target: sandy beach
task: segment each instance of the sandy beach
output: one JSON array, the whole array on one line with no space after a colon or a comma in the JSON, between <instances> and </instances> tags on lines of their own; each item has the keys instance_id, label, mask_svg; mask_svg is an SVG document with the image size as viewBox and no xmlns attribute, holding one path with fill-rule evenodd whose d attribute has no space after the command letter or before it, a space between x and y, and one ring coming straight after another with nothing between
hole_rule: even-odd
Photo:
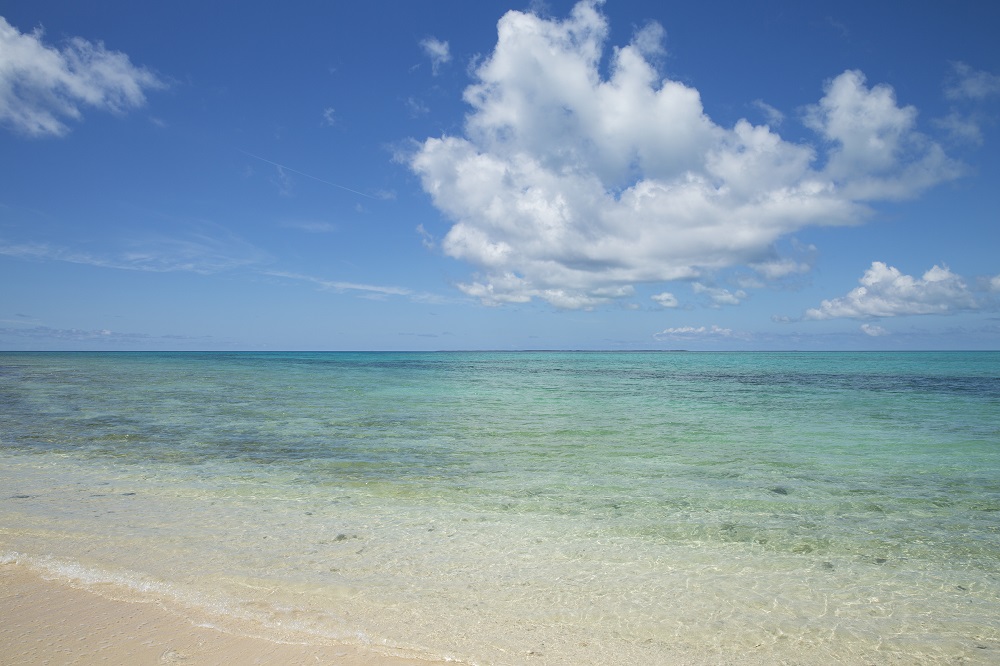
<instances>
[{"instance_id":1,"label":"sandy beach","mask_svg":"<svg viewBox=\"0 0 1000 666\"><path fill-rule=\"evenodd\" d=\"M502 666L590 666L664 664L675 666L999 664L1000 554L996 390L997 354L658 354L493 352L424 354L0 354L3 420L0 465L0 664L425 664L429 661Z\"/></svg>"},{"instance_id":2,"label":"sandy beach","mask_svg":"<svg viewBox=\"0 0 1000 666\"><path fill-rule=\"evenodd\" d=\"M193 624L163 602L120 599L120 591L110 588L98 592L43 578L24 567L7 564L0 566L0 653L5 664L21 666L50 665L133 664L137 665L181 663L187 665L256 664L335 664L349 666L427 666L437 662L386 655L352 646L272 641L251 635L249 628L232 627L225 630L206 624Z\"/></svg>"}]
</instances>

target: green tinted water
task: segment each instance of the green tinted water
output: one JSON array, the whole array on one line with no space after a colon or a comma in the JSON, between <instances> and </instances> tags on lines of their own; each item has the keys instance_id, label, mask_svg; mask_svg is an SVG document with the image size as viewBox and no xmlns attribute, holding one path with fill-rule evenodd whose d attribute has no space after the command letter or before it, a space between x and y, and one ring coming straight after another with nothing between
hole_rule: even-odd
<instances>
[{"instance_id":1,"label":"green tinted water","mask_svg":"<svg viewBox=\"0 0 1000 666\"><path fill-rule=\"evenodd\" d=\"M350 354L0 354L0 549L6 558L86 581L112 580L141 589L167 590L193 609L250 618L269 631L293 626L319 638L359 641L488 663L624 663L717 662L721 655L742 655L741 660L870 663L1000 660L1000 382L1000 353L814 354L556 353Z\"/></svg>"}]
</instances>

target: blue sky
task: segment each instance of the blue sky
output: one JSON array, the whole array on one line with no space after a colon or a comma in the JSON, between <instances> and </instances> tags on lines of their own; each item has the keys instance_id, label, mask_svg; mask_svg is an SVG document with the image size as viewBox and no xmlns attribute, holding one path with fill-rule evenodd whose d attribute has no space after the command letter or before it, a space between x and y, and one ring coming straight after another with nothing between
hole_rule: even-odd
<instances>
[{"instance_id":1,"label":"blue sky","mask_svg":"<svg viewBox=\"0 0 1000 666\"><path fill-rule=\"evenodd\" d=\"M1000 6L982 2L534 2L401 1L365 3L73 3L41 1L0 4L0 349L288 349L1000 349L1000 52Z\"/></svg>"}]
</instances>

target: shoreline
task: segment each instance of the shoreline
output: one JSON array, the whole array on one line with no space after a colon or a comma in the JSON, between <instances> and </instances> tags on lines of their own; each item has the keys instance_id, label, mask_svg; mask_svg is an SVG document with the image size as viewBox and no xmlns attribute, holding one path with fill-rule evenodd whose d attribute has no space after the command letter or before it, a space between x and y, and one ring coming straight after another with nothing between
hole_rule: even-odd
<instances>
[{"instance_id":1,"label":"shoreline","mask_svg":"<svg viewBox=\"0 0 1000 666\"><path fill-rule=\"evenodd\" d=\"M213 665L232 664L280 665L298 663L336 664L346 666L431 666L445 661L380 654L376 649L343 644L326 644L273 641L253 635L192 622L158 600L130 600L114 598L58 580L49 579L22 565L7 563L0 565L0 651L7 663L28 666L47 664L72 664L83 666L101 663Z\"/></svg>"},{"instance_id":2,"label":"shoreline","mask_svg":"<svg viewBox=\"0 0 1000 666\"><path fill-rule=\"evenodd\" d=\"M646 663L684 666L966 664L1000 664L1000 535L997 531L1000 414L992 413L1000 357L895 356L804 358L579 356L403 358L376 354L369 358L300 357L191 359L141 355L129 360L16 357L2 369L16 389L1 411L7 419L0 454L0 560L41 576L18 593L0 577L0 629L13 620L29 626L6 630L15 663L118 663L106 650L143 648L139 662L334 663L452 662L501 666L599 666Z\"/></svg>"},{"instance_id":3,"label":"shoreline","mask_svg":"<svg viewBox=\"0 0 1000 666\"><path fill-rule=\"evenodd\" d=\"M69 579L52 578L31 566L8 561L0 564L0 651L4 664L23 666L96 666L100 664L219 666L318 664L342 666L431 666L485 663L516 665L594 663L610 664L669 663L679 666L768 666L777 663L817 666L838 663L860 666L887 666L900 663L934 663L993 664L999 644L986 626L963 639L945 641L938 649L918 655L898 648L882 650L867 642L810 643L808 623L780 628L776 634L762 631L759 644L725 647L694 636L677 636L662 661L644 662L628 648L599 660L574 660L553 644L480 661L402 651L385 645L341 642L312 634L286 633L281 638L265 638L267 630L252 621L206 614L154 594L137 596L134 589L110 583L78 584ZM723 632L724 621L705 618ZM589 650L602 651L595 642Z\"/></svg>"}]
</instances>

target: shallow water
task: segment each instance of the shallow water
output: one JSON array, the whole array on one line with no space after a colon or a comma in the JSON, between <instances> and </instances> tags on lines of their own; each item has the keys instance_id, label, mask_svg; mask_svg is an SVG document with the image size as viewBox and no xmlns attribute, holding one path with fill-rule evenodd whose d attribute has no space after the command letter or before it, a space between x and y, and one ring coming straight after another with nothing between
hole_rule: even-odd
<instances>
[{"instance_id":1,"label":"shallow water","mask_svg":"<svg viewBox=\"0 0 1000 666\"><path fill-rule=\"evenodd\" d=\"M480 663L716 663L724 657L746 662L853 663L999 663L1000 652L1000 354L996 353L526 353L0 354L0 556L86 585L119 582L138 595L165 595L188 607L193 621L253 620L269 636L305 635Z\"/></svg>"}]
</instances>

